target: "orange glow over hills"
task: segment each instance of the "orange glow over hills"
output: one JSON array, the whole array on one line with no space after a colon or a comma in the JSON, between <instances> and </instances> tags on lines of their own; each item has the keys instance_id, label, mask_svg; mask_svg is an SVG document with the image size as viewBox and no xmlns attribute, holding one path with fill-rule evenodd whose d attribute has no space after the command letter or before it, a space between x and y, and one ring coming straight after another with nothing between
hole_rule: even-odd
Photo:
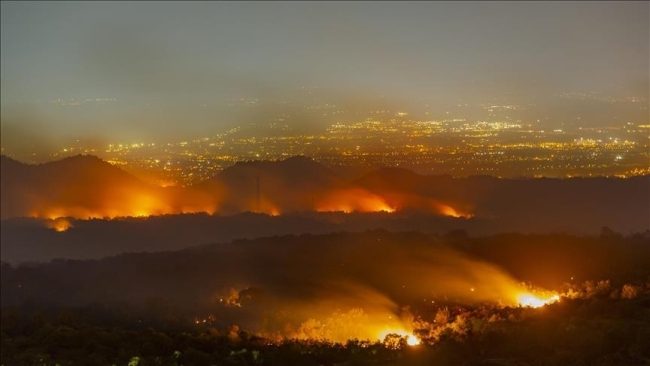
<instances>
[{"instance_id":1,"label":"orange glow over hills","mask_svg":"<svg viewBox=\"0 0 650 366\"><path fill-rule=\"evenodd\" d=\"M341 211L346 213L355 212L393 212L396 210L389 206L383 198L362 189L351 189L347 190L341 190L333 192L321 199L315 202L315 210L321 212L328 212Z\"/></svg>"},{"instance_id":2,"label":"orange glow over hills","mask_svg":"<svg viewBox=\"0 0 650 366\"><path fill-rule=\"evenodd\" d=\"M173 214L207 213L211 214L220 213L219 206L226 202L224 199L218 200L208 195L198 195L193 192L181 197L168 197L164 194L155 194L157 192L135 193L108 196L102 199L98 194L94 197L92 202L85 204L67 204L60 202L40 204L30 211L29 216L38 218L55 219L62 217L70 217L78 219L96 218L101 219L105 218L110 219L120 217L143 217ZM362 189L337 190L314 201L314 210L318 212L362 212L366 213L377 212L393 213L400 210L400 206L395 207L382 197ZM253 199L246 206L246 210L253 212L260 212L273 216L277 216L292 209L283 209L281 205L263 197L258 205ZM434 202L426 205L428 212L451 217L470 217L472 215L461 213L449 205Z\"/></svg>"},{"instance_id":3,"label":"orange glow over hills","mask_svg":"<svg viewBox=\"0 0 650 366\"><path fill-rule=\"evenodd\" d=\"M86 219L91 218L98 219L124 217L145 217L169 214L206 213L211 214L216 211L215 205L206 202L200 203L191 197L187 201L180 204L174 204L175 200L155 192L147 193L134 193L129 194L109 195L105 198L95 196L92 202L85 202L75 205L67 205L62 202L57 202L50 205L46 203L38 206L30 212L29 216L38 218L55 219L63 217L70 217L78 219Z\"/></svg>"},{"instance_id":4,"label":"orange glow over hills","mask_svg":"<svg viewBox=\"0 0 650 366\"><path fill-rule=\"evenodd\" d=\"M406 338L406 344L410 346L418 346L421 342L415 335L405 330L401 329L387 329L380 332L378 339L383 342L389 334L397 334L398 336Z\"/></svg>"},{"instance_id":5,"label":"orange glow over hills","mask_svg":"<svg viewBox=\"0 0 650 366\"><path fill-rule=\"evenodd\" d=\"M448 205L440 204L439 209L440 207L440 213L446 216L449 216L458 218L463 217L468 218L473 216L472 214L462 213L459 212L452 207Z\"/></svg>"},{"instance_id":6,"label":"orange glow over hills","mask_svg":"<svg viewBox=\"0 0 650 366\"><path fill-rule=\"evenodd\" d=\"M71 228L73 226L69 219L68 219L64 217L60 217L49 221L47 224L48 227L58 232L64 232Z\"/></svg>"},{"instance_id":7,"label":"orange glow over hills","mask_svg":"<svg viewBox=\"0 0 650 366\"><path fill-rule=\"evenodd\" d=\"M120 169L92 156L79 156L41 165L28 165L17 162L3 164L3 218L26 216L50 219L69 217L77 219L131 217L144 217L174 214L206 213L211 214L234 214L247 211L264 213L274 216L289 212L312 210L319 212L385 212L389 213L405 210L417 210L450 217L470 217L464 209L423 196L374 190L372 187L361 187L346 181L323 166L306 158L292 158L279 162L264 162L234 165L203 184L189 187L161 187L146 183ZM308 170L309 175L301 173Z\"/></svg>"}]
</instances>

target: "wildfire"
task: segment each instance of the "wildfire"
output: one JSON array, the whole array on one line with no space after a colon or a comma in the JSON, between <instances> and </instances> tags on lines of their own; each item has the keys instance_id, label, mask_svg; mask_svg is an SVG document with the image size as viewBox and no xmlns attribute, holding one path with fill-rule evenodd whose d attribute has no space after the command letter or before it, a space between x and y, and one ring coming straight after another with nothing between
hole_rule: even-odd
<instances>
[{"instance_id":1,"label":"wildfire","mask_svg":"<svg viewBox=\"0 0 650 366\"><path fill-rule=\"evenodd\" d=\"M62 218L57 218L52 220L48 223L48 227L56 231L57 232L64 232L71 228L72 224L67 218L61 217Z\"/></svg>"},{"instance_id":2,"label":"wildfire","mask_svg":"<svg viewBox=\"0 0 650 366\"><path fill-rule=\"evenodd\" d=\"M464 217L470 217L473 215L461 213L452 207L448 205L441 204L440 207L440 211L443 215L457 218Z\"/></svg>"},{"instance_id":3,"label":"wildfire","mask_svg":"<svg viewBox=\"0 0 650 366\"><path fill-rule=\"evenodd\" d=\"M539 308L545 305L549 304L554 303L560 300L559 294L547 295L537 295L530 293L523 293L517 296L517 300L520 306L536 308Z\"/></svg>"},{"instance_id":4,"label":"wildfire","mask_svg":"<svg viewBox=\"0 0 650 366\"><path fill-rule=\"evenodd\" d=\"M177 214L204 213L212 214L217 211L216 205L211 203L198 202L200 197L191 196L191 200L183 204L176 204L171 203L164 197L149 193L136 193L123 194L115 199L102 199L100 195L96 202L88 205L67 205L59 203L55 205L43 205L40 207L32 210L29 214L30 217L54 220L61 218L70 217L77 219L112 219L122 217L146 217L170 214Z\"/></svg>"},{"instance_id":5,"label":"wildfire","mask_svg":"<svg viewBox=\"0 0 650 366\"><path fill-rule=\"evenodd\" d=\"M429 201L430 208L442 215L447 216L458 218L470 218L474 215L457 207L452 207L451 205L447 204L431 199Z\"/></svg>"},{"instance_id":6,"label":"wildfire","mask_svg":"<svg viewBox=\"0 0 650 366\"><path fill-rule=\"evenodd\" d=\"M334 192L325 197L317 203L316 211L323 212L330 212L341 211L347 213L355 211L362 212L387 212L391 213L395 211L383 198L364 190L356 189L351 189Z\"/></svg>"},{"instance_id":7,"label":"wildfire","mask_svg":"<svg viewBox=\"0 0 650 366\"><path fill-rule=\"evenodd\" d=\"M177 211L183 214L205 213L212 215L213 214L218 211L214 205L213 206L207 205L203 205L202 207L194 206L184 206L182 207ZM171 211L167 213L176 213L175 211Z\"/></svg>"},{"instance_id":8,"label":"wildfire","mask_svg":"<svg viewBox=\"0 0 650 366\"><path fill-rule=\"evenodd\" d=\"M383 342L389 334L395 334L403 338L406 338L407 345L412 346L418 346L421 342L416 336L402 329L387 329L379 333L378 339Z\"/></svg>"},{"instance_id":9,"label":"wildfire","mask_svg":"<svg viewBox=\"0 0 650 366\"><path fill-rule=\"evenodd\" d=\"M229 212L219 210L229 202L218 199L197 191L188 191L182 194L175 191L150 192L125 188L117 190L115 194L97 194L92 196L92 200L83 203L71 204L63 202L44 202L31 209L29 216L40 218L72 217L78 219L111 219L121 217L145 217L172 214L206 213L211 214ZM309 207L318 212L335 212L392 213L403 210L424 210L446 216L460 218L468 218L473 216L466 208L458 207L419 197L396 197L378 194L359 188L347 188L325 192L321 195L313 198ZM297 208L290 204L286 205L261 196L261 200L252 200L239 209L245 211L262 212L272 216L277 216ZM80 198L85 193L80 193Z\"/></svg>"},{"instance_id":10,"label":"wildfire","mask_svg":"<svg viewBox=\"0 0 650 366\"><path fill-rule=\"evenodd\" d=\"M167 207L166 207L162 200L152 195L143 194L139 194L134 197L131 202L132 206L131 208L132 216L139 217L145 217L157 214L161 214L169 212L171 210Z\"/></svg>"},{"instance_id":11,"label":"wildfire","mask_svg":"<svg viewBox=\"0 0 650 366\"><path fill-rule=\"evenodd\" d=\"M432 213L444 216L459 218L470 218L474 215L469 211L469 207L459 207L455 202L453 205L449 202L445 203L433 198L409 193L389 192L380 192L379 197L386 201L386 205L392 209L389 212L396 210L416 211Z\"/></svg>"},{"instance_id":12,"label":"wildfire","mask_svg":"<svg viewBox=\"0 0 650 366\"><path fill-rule=\"evenodd\" d=\"M413 335L408 335L407 338L407 345L412 346L416 346L420 344L420 340L416 337Z\"/></svg>"}]
</instances>

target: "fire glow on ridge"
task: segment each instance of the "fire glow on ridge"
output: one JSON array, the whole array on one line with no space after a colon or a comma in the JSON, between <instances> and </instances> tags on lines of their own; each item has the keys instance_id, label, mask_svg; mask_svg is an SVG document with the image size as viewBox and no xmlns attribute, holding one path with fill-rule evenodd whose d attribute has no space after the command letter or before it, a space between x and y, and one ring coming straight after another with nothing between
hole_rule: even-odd
<instances>
[{"instance_id":1,"label":"fire glow on ridge","mask_svg":"<svg viewBox=\"0 0 650 366\"><path fill-rule=\"evenodd\" d=\"M538 296L531 293L523 293L517 296L517 300L520 306L536 308L539 308L545 305L553 303L558 302L560 299L559 295L555 294L550 296Z\"/></svg>"}]
</instances>

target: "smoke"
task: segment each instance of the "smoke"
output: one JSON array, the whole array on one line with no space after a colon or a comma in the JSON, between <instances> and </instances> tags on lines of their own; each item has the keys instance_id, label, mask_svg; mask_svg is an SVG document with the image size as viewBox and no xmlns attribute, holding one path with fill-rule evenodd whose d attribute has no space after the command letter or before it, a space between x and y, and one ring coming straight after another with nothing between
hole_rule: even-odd
<instances>
[{"instance_id":1,"label":"smoke","mask_svg":"<svg viewBox=\"0 0 650 366\"><path fill-rule=\"evenodd\" d=\"M466 304L491 303L512 306L518 305L517 297L526 289L502 269L492 264L471 258L437 241L420 234L390 234L380 232L361 234L333 234L321 237L282 238L263 246L241 249L247 254L234 271L231 278L243 288L260 288L265 296L251 298L238 309L247 320L247 326L271 337L287 337L324 338L337 341L354 338L375 340L389 329L409 332L413 330L412 315L402 305L442 300ZM350 321L355 323L355 329L345 328Z\"/></svg>"},{"instance_id":2,"label":"smoke","mask_svg":"<svg viewBox=\"0 0 650 366\"><path fill-rule=\"evenodd\" d=\"M59 33L59 26L52 34L69 39L64 48L66 65L78 65L73 68L60 67L54 77L39 81L39 94L29 90L18 67L3 66L3 72L21 82L3 79L3 92L7 97L2 109L3 145L6 151L27 152L26 144L42 150L57 150L74 139L86 140L98 136L110 142L155 142L211 136L233 126L256 124L261 126L282 118L296 128L309 131L321 130L332 122L331 116L305 110L305 104L335 104L348 111L366 111L387 102L377 95L368 98L366 90L340 88L320 89L316 92L301 87L313 83L308 67L287 73L286 62L278 66L267 59L268 67L261 67L254 62L242 62L251 51L246 41L239 42L221 24L212 24L216 30L211 38L189 39L185 32L174 26L178 14L161 18L153 16L149 9L135 5L126 5L105 10L81 32ZM116 98L117 102L101 107L94 104L63 108L47 105L49 100L59 98ZM11 111L7 109L20 94L26 99L43 99L37 116L28 114L36 108ZM241 98L257 101L254 106L228 103ZM63 11L63 18L72 24L80 21ZM136 12L150 21L150 27L144 27ZM34 136L32 131L42 131L48 135ZM269 58L278 57L271 48ZM39 121L28 124L23 120ZM254 36L249 41L255 43Z\"/></svg>"},{"instance_id":3,"label":"smoke","mask_svg":"<svg viewBox=\"0 0 650 366\"><path fill-rule=\"evenodd\" d=\"M96 149L101 149L108 145L108 127L97 123L87 123L79 125L74 121L88 117L89 122L93 120L87 110L72 110L79 107L67 107L57 108L49 104L49 101L39 101L38 103L30 102L23 102L16 104L2 103L2 108L0 125L1 131L0 137L3 153L13 156L19 160L43 162L51 160L51 153L60 153L65 148L75 148L77 154L86 149L97 153Z\"/></svg>"},{"instance_id":4,"label":"smoke","mask_svg":"<svg viewBox=\"0 0 650 366\"><path fill-rule=\"evenodd\" d=\"M3 105L0 126L0 143L3 152L19 151L28 154L45 154L57 149L59 142L52 134L48 132L48 127L38 115L30 108L5 108Z\"/></svg>"}]
</instances>

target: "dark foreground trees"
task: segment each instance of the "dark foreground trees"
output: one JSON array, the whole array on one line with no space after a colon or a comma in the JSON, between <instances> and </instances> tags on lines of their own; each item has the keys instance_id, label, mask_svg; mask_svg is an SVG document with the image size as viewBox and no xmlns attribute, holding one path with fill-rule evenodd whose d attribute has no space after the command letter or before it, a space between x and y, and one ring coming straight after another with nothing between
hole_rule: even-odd
<instances>
[{"instance_id":1,"label":"dark foreground trees","mask_svg":"<svg viewBox=\"0 0 650 366\"><path fill-rule=\"evenodd\" d=\"M7 308L2 310L1 365L174 365L470 365L641 365L650 362L650 294L645 292L634 299L594 296L588 299L569 299L538 309L507 308L498 310L500 314L513 315L501 321L487 321L492 316L487 309L474 309L467 328L460 331L448 330L433 342L411 347L398 339L387 339L384 343L352 340L344 344L310 341L289 340L275 343L242 330L218 329L208 325L197 325L192 322L171 324L150 319L145 323L122 311L113 315L113 324L108 326L89 315L98 310L86 308L47 309Z\"/></svg>"}]
</instances>

